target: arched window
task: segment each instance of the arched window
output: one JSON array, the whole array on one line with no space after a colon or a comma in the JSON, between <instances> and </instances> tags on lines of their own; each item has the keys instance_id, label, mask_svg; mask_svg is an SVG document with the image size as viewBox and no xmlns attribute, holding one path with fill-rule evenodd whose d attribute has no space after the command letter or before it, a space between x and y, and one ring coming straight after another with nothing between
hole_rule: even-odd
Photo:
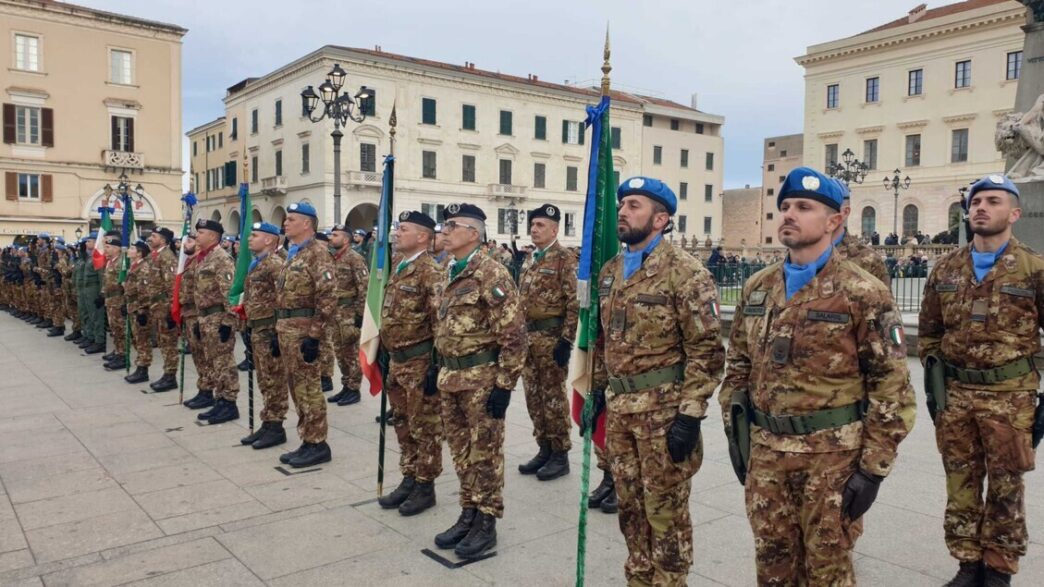
<instances>
[{"instance_id":1,"label":"arched window","mask_svg":"<svg viewBox=\"0 0 1044 587\"><path fill-rule=\"evenodd\" d=\"M962 224L964 211L960 202L954 202L949 206L948 213L948 219L947 230L952 230Z\"/></svg>"},{"instance_id":2,"label":"arched window","mask_svg":"<svg viewBox=\"0 0 1044 587\"><path fill-rule=\"evenodd\" d=\"M918 230L918 220L919 212L917 206L913 204L909 204L903 208L902 223L903 236L914 235Z\"/></svg>"},{"instance_id":3,"label":"arched window","mask_svg":"<svg viewBox=\"0 0 1044 587\"><path fill-rule=\"evenodd\" d=\"M864 236L871 236L876 230L876 212L874 208L867 205L862 211L861 218L861 234Z\"/></svg>"},{"instance_id":4,"label":"arched window","mask_svg":"<svg viewBox=\"0 0 1044 587\"><path fill-rule=\"evenodd\" d=\"M252 213L252 223L262 222L263 221L261 212L257 208L253 208Z\"/></svg>"},{"instance_id":5,"label":"arched window","mask_svg":"<svg viewBox=\"0 0 1044 587\"><path fill-rule=\"evenodd\" d=\"M220 222L222 217L220 211L216 210L214 210L211 216L211 219L215 221Z\"/></svg>"},{"instance_id":6,"label":"arched window","mask_svg":"<svg viewBox=\"0 0 1044 587\"><path fill-rule=\"evenodd\" d=\"M241 223L239 211L233 210L229 215L228 220L228 224L225 226L226 234L232 235L236 235L240 234Z\"/></svg>"}]
</instances>

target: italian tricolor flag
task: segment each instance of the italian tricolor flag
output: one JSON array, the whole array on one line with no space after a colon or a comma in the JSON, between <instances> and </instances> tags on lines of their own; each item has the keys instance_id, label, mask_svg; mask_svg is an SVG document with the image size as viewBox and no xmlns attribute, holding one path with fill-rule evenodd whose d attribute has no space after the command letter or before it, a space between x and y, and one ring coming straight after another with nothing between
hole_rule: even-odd
<instances>
[{"instance_id":1,"label":"italian tricolor flag","mask_svg":"<svg viewBox=\"0 0 1044 587\"><path fill-rule=\"evenodd\" d=\"M369 384L370 394L375 396L383 390L383 376L377 359L380 343L381 312L383 305L386 284L390 276L390 233L392 217L392 209L394 174L394 157L389 155L385 158L381 198L378 212L376 241L370 264L370 270L366 301L360 338L360 367L363 376Z\"/></svg>"}]
</instances>

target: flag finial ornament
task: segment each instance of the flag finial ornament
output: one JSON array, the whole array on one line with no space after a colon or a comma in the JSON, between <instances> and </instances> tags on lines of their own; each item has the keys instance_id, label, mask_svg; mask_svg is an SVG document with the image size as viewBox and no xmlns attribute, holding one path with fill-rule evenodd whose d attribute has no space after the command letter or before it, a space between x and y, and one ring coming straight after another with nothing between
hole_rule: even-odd
<instances>
[{"instance_id":1,"label":"flag finial ornament","mask_svg":"<svg viewBox=\"0 0 1044 587\"><path fill-rule=\"evenodd\" d=\"M610 58L611 52L610 48L609 25L607 22L603 56L604 61L601 70L604 73L601 81L601 89L602 95L608 95L610 86L610 79L609 75L612 69L610 62Z\"/></svg>"}]
</instances>

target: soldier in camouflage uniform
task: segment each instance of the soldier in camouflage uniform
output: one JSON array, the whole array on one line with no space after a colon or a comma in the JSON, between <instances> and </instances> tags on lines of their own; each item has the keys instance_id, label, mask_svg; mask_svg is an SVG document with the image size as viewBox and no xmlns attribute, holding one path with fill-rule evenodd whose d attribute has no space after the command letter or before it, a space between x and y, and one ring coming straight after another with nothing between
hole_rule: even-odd
<instances>
[{"instance_id":1,"label":"soldier in camouflage uniform","mask_svg":"<svg viewBox=\"0 0 1044 587\"><path fill-rule=\"evenodd\" d=\"M67 254L67 249L63 237L56 237L54 246L52 270L53 282L53 325L47 332L47 337L57 337L65 334L65 322L67 317L66 306L66 294L68 279L68 272L69 266Z\"/></svg>"},{"instance_id":2,"label":"soldier in camouflage uniform","mask_svg":"<svg viewBox=\"0 0 1044 587\"><path fill-rule=\"evenodd\" d=\"M79 261L79 244L67 244L65 254L61 259L60 269L62 280L64 308L64 317L71 321L72 326L70 334L65 335L64 340L74 342L82 338L81 324L77 308L77 289L78 285L73 275L76 265Z\"/></svg>"},{"instance_id":3,"label":"soldier in camouflage uniform","mask_svg":"<svg viewBox=\"0 0 1044 587\"><path fill-rule=\"evenodd\" d=\"M328 328L325 333L321 341L319 358L320 366L320 375L321 391L325 393L333 390L333 377L335 361L335 345L334 334L335 328ZM330 244L330 233L327 231L316 231L315 239L320 241L333 256L333 249ZM340 397L339 393L335 397ZM337 399L332 401L336 403Z\"/></svg>"},{"instance_id":4,"label":"soldier in camouflage uniform","mask_svg":"<svg viewBox=\"0 0 1044 587\"><path fill-rule=\"evenodd\" d=\"M539 448L538 453L531 460L518 466L519 473L534 474L542 481L555 479L569 473L568 453L571 447L570 405L565 379L577 323L579 304L576 294L577 257L557 242L561 210L547 203L529 212L530 236L537 249L524 267L519 282L520 294L525 311L528 334L528 350L522 375L527 406L534 428L533 433Z\"/></svg>"},{"instance_id":5,"label":"soldier in camouflage uniform","mask_svg":"<svg viewBox=\"0 0 1044 587\"><path fill-rule=\"evenodd\" d=\"M191 410L213 407L215 401L213 391L214 387L211 378L212 370L208 361L207 349L203 342L199 325L199 312L195 303L196 273L192 269L196 261L197 246L196 241L197 234L194 229L185 236L182 246L187 256L180 283L179 297L182 318L181 333L188 345L189 351L197 372L197 395L182 403Z\"/></svg>"},{"instance_id":6,"label":"soldier in camouflage uniform","mask_svg":"<svg viewBox=\"0 0 1044 587\"><path fill-rule=\"evenodd\" d=\"M148 285L151 296L150 321L156 330L156 343L163 357L163 376L149 385L152 390L158 392L167 391L177 388L176 374L178 365L177 341L178 335L176 324L171 315L171 303L177 260L170 247L174 237L173 232L167 228L160 228L149 234L148 243L152 251L150 255Z\"/></svg>"},{"instance_id":7,"label":"soldier in camouflage uniform","mask_svg":"<svg viewBox=\"0 0 1044 587\"><path fill-rule=\"evenodd\" d=\"M810 168L800 167L789 173L776 198L782 216L779 239L790 250L786 261L759 271L745 284L730 336L727 374L720 395L733 463L742 482L745 476L747 513L754 534L758 583L765 585L852 585L855 581L850 553L862 529L862 516L874 502L881 481L892 469L898 446L914 425L915 411L900 315L885 284L853 263L833 254L832 235L841 221L842 185ZM749 461L737 456L747 449L737 450L736 433L749 434ZM750 418L735 415L738 404Z\"/></svg>"},{"instance_id":8,"label":"soldier in camouflage uniform","mask_svg":"<svg viewBox=\"0 0 1044 587\"><path fill-rule=\"evenodd\" d=\"M95 269L92 256L96 246L96 239L105 237L93 231L86 238L83 252L84 256L84 262L82 266L82 287L77 305L81 308L84 333L84 340L79 344L84 350L85 354L105 353L106 346L104 299L101 291L103 276L103 270Z\"/></svg>"},{"instance_id":9,"label":"soldier in camouflage uniform","mask_svg":"<svg viewBox=\"0 0 1044 587\"><path fill-rule=\"evenodd\" d=\"M197 249L191 269L194 281L193 301L199 314L197 324L201 345L205 349L215 403L210 410L201 413L196 417L212 425L238 419L239 414L236 402L239 389L239 378L233 356L235 341L233 333L238 320L231 310L229 302L229 295L235 272L234 262L227 250L219 246L224 229L220 222L201 218L196 225L196 245Z\"/></svg>"},{"instance_id":10,"label":"soldier in camouflage uniform","mask_svg":"<svg viewBox=\"0 0 1044 587\"><path fill-rule=\"evenodd\" d=\"M360 393L361 373L359 365L359 341L368 284L368 268L365 259L349 247L351 235L345 225L335 225L332 230L330 238L336 271L338 303L336 327L331 329L334 349L341 374L342 387L339 393L329 398L327 402L335 402L342 407L360 402Z\"/></svg>"},{"instance_id":11,"label":"soldier in camouflage uniform","mask_svg":"<svg viewBox=\"0 0 1044 587\"><path fill-rule=\"evenodd\" d=\"M127 383L134 384L142 383L149 380L148 371L152 361L152 353L151 334L149 322L149 295L147 280L149 274L146 259L150 251L148 246L144 241L139 239L127 250L131 263L124 283L126 316L129 316L132 333L132 339L136 353L135 361L136 371L123 377Z\"/></svg>"},{"instance_id":12,"label":"soldier in camouflage uniform","mask_svg":"<svg viewBox=\"0 0 1044 587\"><path fill-rule=\"evenodd\" d=\"M619 501L619 524L630 553L623 569L631 585L682 585L692 563L692 530L688 503L692 476L700 469L703 457L700 422L705 416L707 401L720 380L724 356L720 336L716 287L709 273L698 260L662 238L671 228L671 217L676 211L677 197L662 181L638 176L622 183L618 190L618 237L628 247L602 267L599 277L601 334L595 355L592 385L596 421L603 406L606 412L606 449Z\"/></svg>"},{"instance_id":13,"label":"soldier in camouflage uniform","mask_svg":"<svg viewBox=\"0 0 1044 587\"><path fill-rule=\"evenodd\" d=\"M320 390L319 353L320 342L328 328L332 328L336 309L335 271L332 258L323 243L315 239L317 224L317 213L311 204L299 202L289 205L284 227L290 245L287 257L276 280L276 327L280 352L287 372L289 390L299 416L298 433L302 443L298 449L281 455L280 461L297 469L331 461L330 448L326 441L328 429L325 398Z\"/></svg>"},{"instance_id":14,"label":"soldier in camouflage uniform","mask_svg":"<svg viewBox=\"0 0 1044 587\"><path fill-rule=\"evenodd\" d=\"M848 259L880 280L890 288L891 280L889 273L881 257L870 247L864 244L858 239L851 235L846 228L846 224L851 212L850 192L846 185L841 184L844 190L844 198L841 210L843 222L835 231L832 236L835 253L842 259Z\"/></svg>"},{"instance_id":15,"label":"soldier in camouflage uniform","mask_svg":"<svg viewBox=\"0 0 1044 587\"><path fill-rule=\"evenodd\" d=\"M482 210L471 204L452 204L446 210L443 230L447 237L446 249L457 259L451 264L448 281L440 302L435 329L435 345L440 357L438 389L441 396L444 431L451 450L460 485L461 514L453 526L434 538L438 548L453 548L461 558L475 558L496 544L496 519L503 516L504 465L503 461L504 419L511 395L522 369L526 350L526 335L524 317L516 287L508 271L482 250L486 216Z\"/></svg>"},{"instance_id":16,"label":"soldier in camouflage uniform","mask_svg":"<svg viewBox=\"0 0 1044 587\"><path fill-rule=\"evenodd\" d=\"M103 281L104 304L108 327L114 343L114 353L103 356L105 370L123 370L126 366L126 325L125 321L126 311L124 291L123 285L118 281L121 270L121 237L119 231L109 231L105 237L104 248L106 259Z\"/></svg>"},{"instance_id":17,"label":"soldier in camouflage uniform","mask_svg":"<svg viewBox=\"0 0 1044 587\"><path fill-rule=\"evenodd\" d=\"M395 490L379 499L379 504L386 509L396 508L404 516L415 515L435 505L434 481L442 472L442 439L441 400L437 389L438 368L432 359L433 344L432 333L436 324L439 291L445 278L442 270L427 252L433 236L435 221L422 212L406 211L401 214L395 236L399 260L393 263L394 270L388 280L381 315L381 344L390 354L389 376L386 387L391 406L397 415L394 424L400 450L400 470L404 478Z\"/></svg>"},{"instance_id":18,"label":"soldier in camouflage uniform","mask_svg":"<svg viewBox=\"0 0 1044 587\"><path fill-rule=\"evenodd\" d=\"M1019 568L1019 559L1026 554L1028 538L1025 516L1023 474L1034 469L1034 451L1044 431L1044 408L1037 392L1041 380L1032 359L1040 350L1040 330L1044 323L1044 258L1012 237L1012 226L1021 216L1018 188L1003 175L990 175L973 184L967 194L966 207L973 236L972 242L940 259L926 282L919 320L919 353L928 373L935 367L944 374L945 384L927 398L946 475L948 500L944 517L945 541L952 556L960 562L960 569L949 586L1006 585Z\"/></svg>"},{"instance_id":19,"label":"soldier in camouflage uniform","mask_svg":"<svg viewBox=\"0 0 1044 587\"><path fill-rule=\"evenodd\" d=\"M242 301L246 317L246 329L249 334L258 384L263 400L263 407L260 415L262 424L256 432L241 439L241 443L258 450L286 443L286 436L283 424L288 408L288 390L286 368L281 356L281 351L276 333L276 280L283 264L283 259L274 253L279 243L280 228L267 222L254 223L247 245L253 257L245 283Z\"/></svg>"}]
</instances>

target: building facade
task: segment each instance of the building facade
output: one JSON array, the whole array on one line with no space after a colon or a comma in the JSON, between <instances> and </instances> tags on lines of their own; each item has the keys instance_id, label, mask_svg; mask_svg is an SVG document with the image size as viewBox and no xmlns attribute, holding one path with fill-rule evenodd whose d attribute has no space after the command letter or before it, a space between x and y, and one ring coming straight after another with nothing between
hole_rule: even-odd
<instances>
[{"instance_id":1,"label":"building facade","mask_svg":"<svg viewBox=\"0 0 1044 587\"><path fill-rule=\"evenodd\" d=\"M724 190L722 194L723 210L723 238L720 244L730 249L737 249L758 248L764 222L759 220L762 208L763 192L762 187L752 187L748 185L742 188Z\"/></svg>"},{"instance_id":2,"label":"building facade","mask_svg":"<svg viewBox=\"0 0 1044 587\"><path fill-rule=\"evenodd\" d=\"M803 153L804 135L799 134L765 138L764 142L762 176L762 196L759 202L759 221L760 243L762 247L782 247L777 238L777 231L779 223L776 201L778 191L789 172L803 164Z\"/></svg>"},{"instance_id":3,"label":"building facade","mask_svg":"<svg viewBox=\"0 0 1044 587\"><path fill-rule=\"evenodd\" d=\"M805 68L804 164L822 170L849 149L871 168L862 185L851 184L853 212L848 224L851 232L867 236L876 230L883 238L894 230L902 237L920 232L930 236L951 229L960 221L960 188L979 177L1004 170L1004 160L993 144L994 130L999 118L1012 111L1023 57L1025 6L1012 0L972 0L930 9L921 4L904 17L855 36L811 46L796 61ZM896 172L912 181L908 189L886 189L882 181Z\"/></svg>"},{"instance_id":4,"label":"building facade","mask_svg":"<svg viewBox=\"0 0 1044 587\"><path fill-rule=\"evenodd\" d=\"M116 186L123 172L133 190L139 183L144 192L134 203L136 219L146 225L180 226L180 195L182 190L181 67L181 40L187 31L180 27L61 3L24 0L0 0L0 62L0 89L3 106L3 143L0 147L0 170L4 174L5 198L0 201L0 241L45 231L71 239L97 222L106 184ZM117 206L116 218L122 216L122 206Z\"/></svg>"},{"instance_id":5,"label":"building facade","mask_svg":"<svg viewBox=\"0 0 1044 587\"><path fill-rule=\"evenodd\" d=\"M326 46L260 78L247 79L229 88L224 98L225 116L190 131L191 173L200 202L198 214L223 221L231 234L239 227L237 188L245 161L253 206L251 218L282 222L287 204L304 199L317 207L322 227L334 224L333 121L313 122L304 115L300 93L306 85L318 86L336 63L347 72L344 90L353 96L364 85L370 97L360 103L367 116L362 123L349 122L343 130L341 162L342 220L355 228L371 228L377 213L384 157L391 152L389 117L394 106L397 120L394 151L396 162L395 210L421 209L438 219L449 203L465 201L479 205L487 212L488 237L502 241L527 233L524 212L548 202L563 209L562 242L579 244L591 136L584 128L585 106L598 102L597 90L544 82L534 75L519 77L482 70L470 63L460 66L371 50ZM721 201L715 195L722 185L723 118L665 100L614 91L610 113L614 166L619 180L643 173L664 179L679 193L679 209L675 219L677 234L718 239L721 233ZM705 186L710 186L711 201L705 201Z\"/></svg>"}]
</instances>

